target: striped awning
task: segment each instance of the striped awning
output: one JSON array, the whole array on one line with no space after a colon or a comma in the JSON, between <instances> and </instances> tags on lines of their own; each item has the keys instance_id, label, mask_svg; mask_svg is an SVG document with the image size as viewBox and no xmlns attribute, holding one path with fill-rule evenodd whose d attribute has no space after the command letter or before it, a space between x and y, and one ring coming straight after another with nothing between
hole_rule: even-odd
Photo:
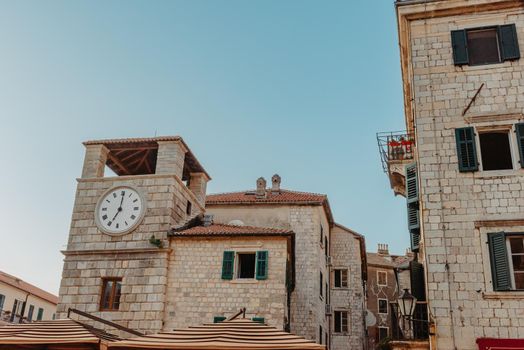
<instances>
[{"instance_id":1,"label":"striped awning","mask_svg":"<svg viewBox=\"0 0 524 350\"><path fill-rule=\"evenodd\" d=\"M0 328L0 349L5 348L13 349L37 345L51 345L45 347L50 349L57 345L61 346L61 348L68 348L63 345L70 344L72 349L78 349L77 345L99 344L103 341L112 341L120 339L102 330L68 319L62 320L45 321L22 324L10 324Z\"/></svg>"},{"instance_id":2,"label":"striped awning","mask_svg":"<svg viewBox=\"0 0 524 350\"><path fill-rule=\"evenodd\" d=\"M237 319L231 321L227 321L180 329L170 332L166 332L109 343L107 349L167 349L215 349L219 350L234 349L282 349L325 350L326 347L303 338L263 324L244 319Z\"/></svg>"}]
</instances>

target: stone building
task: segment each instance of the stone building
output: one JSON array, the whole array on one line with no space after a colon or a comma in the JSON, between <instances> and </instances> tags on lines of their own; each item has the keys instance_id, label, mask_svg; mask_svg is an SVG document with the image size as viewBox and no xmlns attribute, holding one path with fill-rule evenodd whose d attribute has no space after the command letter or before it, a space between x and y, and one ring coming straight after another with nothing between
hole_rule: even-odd
<instances>
[{"instance_id":1,"label":"stone building","mask_svg":"<svg viewBox=\"0 0 524 350\"><path fill-rule=\"evenodd\" d=\"M67 249L62 252L65 256L58 311L63 318L70 307L138 331L150 333L210 322L220 322L245 308L247 317L323 343L333 343L333 349L362 349L365 261L363 236L334 223L326 195L280 190L280 179L275 175L271 189L266 188L265 180L259 178L256 190L231 194L206 196L206 185L210 177L180 137L157 137L153 138L93 141L85 142L86 152L82 175L78 182ZM330 305L331 291L336 295L336 304Z\"/></svg>"},{"instance_id":2,"label":"stone building","mask_svg":"<svg viewBox=\"0 0 524 350\"><path fill-rule=\"evenodd\" d=\"M295 287L290 300L290 331L329 346L333 349L359 349L363 348L364 330L363 307L364 303L365 253L364 240L362 236L334 222L328 200L326 195L293 191L282 189L280 176L276 175L272 177L272 188L266 188L266 182L263 178L257 179L257 188L253 190L208 195L206 202L207 213L212 214L216 222L267 227L292 230L295 235L295 260L296 278Z\"/></svg>"},{"instance_id":3,"label":"stone building","mask_svg":"<svg viewBox=\"0 0 524 350\"><path fill-rule=\"evenodd\" d=\"M377 345L391 337L392 333L392 328L395 327L395 315L393 315L392 304L396 304L399 296L399 289L410 288L410 273L409 264L413 256L410 251L404 256L395 255L389 254L388 244L379 244L376 253L371 252L367 252L367 274L366 289L367 325L368 349L375 349Z\"/></svg>"},{"instance_id":4,"label":"stone building","mask_svg":"<svg viewBox=\"0 0 524 350\"><path fill-rule=\"evenodd\" d=\"M505 339L524 339L523 311L524 307L524 265L522 257L524 224L523 174L524 62L520 57L520 47L524 47L524 5L522 1L493 0L450 0L446 1L396 1L404 97L406 134L380 134L379 141L383 146L385 165L394 191L406 196L412 247L425 268L427 298L431 323L436 335L429 340L433 349L470 349L483 348L492 339L499 344Z\"/></svg>"},{"instance_id":5,"label":"stone building","mask_svg":"<svg viewBox=\"0 0 524 350\"><path fill-rule=\"evenodd\" d=\"M35 286L16 277L0 271L0 326L7 323L23 323L44 320L50 320L55 318L56 310L58 301L58 297Z\"/></svg>"}]
</instances>

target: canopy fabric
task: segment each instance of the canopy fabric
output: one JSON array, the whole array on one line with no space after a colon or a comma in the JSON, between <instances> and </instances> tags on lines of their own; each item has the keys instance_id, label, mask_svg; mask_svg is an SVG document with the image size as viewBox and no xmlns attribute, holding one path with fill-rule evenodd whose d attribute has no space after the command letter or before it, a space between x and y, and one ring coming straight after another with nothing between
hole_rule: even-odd
<instances>
[{"instance_id":1,"label":"canopy fabric","mask_svg":"<svg viewBox=\"0 0 524 350\"><path fill-rule=\"evenodd\" d=\"M98 344L103 340L111 341L120 339L119 338L102 330L68 319L58 320L37 322L22 324L10 324L0 328L0 347L4 345L16 345L21 346L26 345L63 344Z\"/></svg>"},{"instance_id":2,"label":"canopy fabric","mask_svg":"<svg viewBox=\"0 0 524 350\"><path fill-rule=\"evenodd\" d=\"M109 343L107 349L143 349L176 349L191 349L195 350L204 349L232 350L243 349L283 349L325 350L326 347L303 338L260 323L245 319L238 319L219 323L205 324L200 326L166 332Z\"/></svg>"}]
</instances>

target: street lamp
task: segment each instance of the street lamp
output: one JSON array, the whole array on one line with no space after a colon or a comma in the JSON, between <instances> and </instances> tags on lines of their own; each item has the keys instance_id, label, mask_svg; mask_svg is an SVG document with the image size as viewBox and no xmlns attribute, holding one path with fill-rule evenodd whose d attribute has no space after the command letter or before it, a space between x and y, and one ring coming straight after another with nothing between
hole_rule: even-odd
<instances>
[{"instance_id":1,"label":"street lamp","mask_svg":"<svg viewBox=\"0 0 524 350\"><path fill-rule=\"evenodd\" d=\"M408 319L412 317L414 313L417 299L410 293L409 292L407 288L406 288L399 297L398 301L400 312L403 318L408 318Z\"/></svg>"}]
</instances>

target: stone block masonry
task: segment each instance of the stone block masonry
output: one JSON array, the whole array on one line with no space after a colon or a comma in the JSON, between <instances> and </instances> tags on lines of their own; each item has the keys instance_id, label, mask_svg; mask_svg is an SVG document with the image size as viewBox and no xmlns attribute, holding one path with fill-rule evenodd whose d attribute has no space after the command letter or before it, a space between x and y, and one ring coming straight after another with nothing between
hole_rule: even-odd
<instances>
[{"instance_id":1,"label":"stone block masonry","mask_svg":"<svg viewBox=\"0 0 524 350\"><path fill-rule=\"evenodd\" d=\"M215 316L230 317L244 307L247 309L246 317L263 317L265 322L280 329L284 328L287 313L286 268L288 263L287 242L287 237L218 237L214 238L177 237L172 239L172 251L170 255L166 310L164 321L164 329L169 329L185 327L212 322ZM235 277L231 280L221 279L223 251L246 252L255 252L261 250L268 251L268 276L266 280L246 279L240 279Z\"/></svg>"}]
</instances>

